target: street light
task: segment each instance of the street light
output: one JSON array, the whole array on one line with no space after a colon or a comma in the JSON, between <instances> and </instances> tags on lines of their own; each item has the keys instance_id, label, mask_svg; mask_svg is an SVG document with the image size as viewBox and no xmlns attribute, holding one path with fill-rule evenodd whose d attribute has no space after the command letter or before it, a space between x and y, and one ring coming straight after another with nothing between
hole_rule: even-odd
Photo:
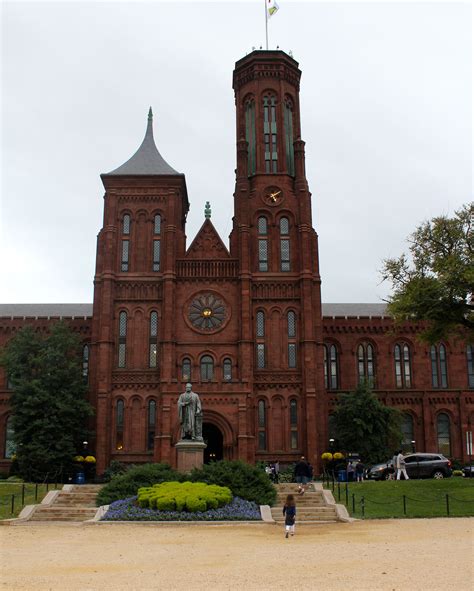
<instances>
[{"instance_id":1,"label":"street light","mask_svg":"<svg viewBox=\"0 0 474 591\"><path fill-rule=\"evenodd\" d=\"M415 446L416 442L415 440L411 440L412 449L412 453L415 453L416 448Z\"/></svg>"}]
</instances>

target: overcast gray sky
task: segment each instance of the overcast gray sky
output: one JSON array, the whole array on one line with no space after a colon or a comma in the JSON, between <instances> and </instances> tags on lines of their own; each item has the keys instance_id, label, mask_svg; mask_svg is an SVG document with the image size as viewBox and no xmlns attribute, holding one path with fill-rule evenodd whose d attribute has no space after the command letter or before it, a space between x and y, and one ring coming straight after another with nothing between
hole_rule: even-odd
<instances>
[{"instance_id":1,"label":"overcast gray sky","mask_svg":"<svg viewBox=\"0 0 474 591\"><path fill-rule=\"evenodd\" d=\"M98 174L115 169L133 154L144 136L148 106L153 105L155 138L162 155L173 168L185 173L191 206L187 228L188 246L202 223L205 200L212 202L212 220L227 245L231 228L235 159L235 128L232 72L235 61L264 43L264 0L232 2L174 2L2 2L1 262L0 302L92 302L96 238L102 222L104 190ZM471 89L471 7L469 3L384 3L298 2L279 0L280 11L270 20L270 47L291 50L303 73L301 84L302 137L306 142L307 174L313 196L313 224L318 233L324 302L377 302L388 293L389 285L380 283L381 259L406 251L406 237L420 221L440 214L450 214L472 198Z\"/></svg>"}]
</instances>

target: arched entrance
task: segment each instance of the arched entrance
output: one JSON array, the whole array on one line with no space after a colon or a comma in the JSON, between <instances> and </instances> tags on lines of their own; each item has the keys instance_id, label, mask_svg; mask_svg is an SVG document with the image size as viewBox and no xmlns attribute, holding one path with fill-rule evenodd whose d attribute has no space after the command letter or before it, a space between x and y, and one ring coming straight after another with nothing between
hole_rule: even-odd
<instances>
[{"instance_id":1,"label":"arched entrance","mask_svg":"<svg viewBox=\"0 0 474 591\"><path fill-rule=\"evenodd\" d=\"M217 426L211 423L203 422L203 439L207 446L207 447L204 451L204 463L209 463L213 461L223 460L223 434Z\"/></svg>"}]
</instances>

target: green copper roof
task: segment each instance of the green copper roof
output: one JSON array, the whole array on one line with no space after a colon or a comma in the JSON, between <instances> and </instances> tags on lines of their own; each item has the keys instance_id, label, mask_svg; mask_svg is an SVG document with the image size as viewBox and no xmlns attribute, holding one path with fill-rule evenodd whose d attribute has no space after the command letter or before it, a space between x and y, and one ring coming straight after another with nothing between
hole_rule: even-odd
<instances>
[{"instance_id":1,"label":"green copper roof","mask_svg":"<svg viewBox=\"0 0 474 591\"><path fill-rule=\"evenodd\" d=\"M142 143L134 155L126 162L114 170L105 174L104 176L117 175L141 175L145 176L162 175L178 175L182 174L172 168L163 158L156 147L153 135L153 116L151 106L148 115L148 121L145 136Z\"/></svg>"}]
</instances>

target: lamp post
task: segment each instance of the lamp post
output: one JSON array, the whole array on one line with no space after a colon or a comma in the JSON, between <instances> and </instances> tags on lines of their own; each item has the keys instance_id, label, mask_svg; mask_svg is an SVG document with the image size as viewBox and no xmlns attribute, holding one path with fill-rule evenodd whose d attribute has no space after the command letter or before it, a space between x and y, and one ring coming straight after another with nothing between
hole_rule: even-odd
<instances>
[{"instance_id":1,"label":"lamp post","mask_svg":"<svg viewBox=\"0 0 474 591\"><path fill-rule=\"evenodd\" d=\"M334 444L335 440L334 438L330 438L329 440L330 452L333 456L334 452ZM334 459L331 459L331 467L332 477L334 480L334 468L335 466Z\"/></svg>"},{"instance_id":2,"label":"lamp post","mask_svg":"<svg viewBox=\"0 0 474 591\"><path fill-rule=\"evenodd\" d=\"M415 440L411 440L412 449L412 453L415 453L416 449L415 445L416 443L416 441Z\"/></svg>"}]
</instances>

